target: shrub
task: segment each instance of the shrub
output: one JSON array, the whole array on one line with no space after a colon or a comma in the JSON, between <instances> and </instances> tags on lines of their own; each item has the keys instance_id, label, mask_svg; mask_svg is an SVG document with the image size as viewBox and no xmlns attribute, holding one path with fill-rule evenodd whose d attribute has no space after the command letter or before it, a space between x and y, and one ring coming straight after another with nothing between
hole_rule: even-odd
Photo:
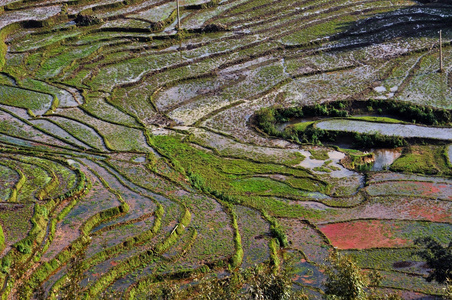
<instances>
[{"instance_id":1,"label":"shrub","mask_svg":"<svg viewBox=\"0 0 452 300\"><path fill-rule=\"evenodd\" d=\"M448 280L452 280L452 240L448 246L444 247L437 241L429 236L424 238L419 238L414 241L415 245L423 247L423 249L413 253L424 259L432 270L426 280L430 282L434 280L440 283L444 283Z\"/></svg>"}]
</instances>

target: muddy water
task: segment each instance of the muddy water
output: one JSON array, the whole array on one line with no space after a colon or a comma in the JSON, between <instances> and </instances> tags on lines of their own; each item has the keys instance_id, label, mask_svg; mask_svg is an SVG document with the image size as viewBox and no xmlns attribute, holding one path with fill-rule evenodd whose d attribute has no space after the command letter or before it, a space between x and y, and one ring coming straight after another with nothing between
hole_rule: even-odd
<instances>
[{"instance_id":1,"label":"muddy water","mask_svg":"<svg viewBox=\"0 0 452 300\"><path fill-rule=\"evenodd\" d=\"M42 119L38 119L36 120L32 120L30 121L31 123L36 125L43 129L44 129L53 134L63 138L73 143L83 147L87 149L90 149L91 147L70 135L69 133L60 127L46 120Z\"/></svg>"},{"instance_id":2,"label":"muddy water","mask_svg":"<svg viewBox=\"0 0 452 300\"><path fill-rule=\"evenodd\" d=\"M401 147L396 149L381 149L371 150L374 154L375 160L374 165L373 165L371 170L374 171L379 171L387 169L395 160L401 156L402 151Z\"/></svg>"},{"instance_id":3,"label":"muddy water","mask_svg":"<svg viewBox=\"0 0 452 300\"><path fill-rule=\"evenodd\" d=\"M355 132L372 134L377 133L390 136L400 136L406 138L426 138L442 140L452 140L452 128L438 128L413 125L395 124L360 121L340 119L335 119L331 120L327 120L317 123L318 128L326 130L335 130L347 132Z\"/></svg>"},{"instance_id":4,"label":"muddy water","mask_svg":"<svg viewBox=\"0 0 452 300\"><path fill-rule=\"evenodd\" d=\"M136 157L132 159L132 161L138 163L142 163L146 162L146 157Z\"/></svg>"}]
</instances>

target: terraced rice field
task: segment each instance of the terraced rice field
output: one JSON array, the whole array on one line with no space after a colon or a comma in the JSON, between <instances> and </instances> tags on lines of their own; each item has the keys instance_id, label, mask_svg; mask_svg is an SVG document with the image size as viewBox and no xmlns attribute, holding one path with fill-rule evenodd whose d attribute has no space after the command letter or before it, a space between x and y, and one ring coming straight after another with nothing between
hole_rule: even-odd
<instances>
[{"instance_id":1,"label":"terraced rice field","mask_svg":"<svg viewBox=\"0 0 452 300\"><path fill-rule=\"evenodd\" d=\"M361 268L380 270L385 277L379 291L397 293L405 299L433 299L443 293L443 285L423 280L428 271L419 258L411 256L414 239L429 235L446 244L452 237L452 171L450 137L448 142L406 147L389 171L359 172L340 163L351 151L317 145L300 144L264 134L252 124L254 112L266 107L291 108L341 100L389 99L451 110L452 106L451 6L447 4L424 4L408 0L258 0L181 0L181 28L177 30L176 1L142 0L121 1L111 0L7 0L0 2L0 223L4 239L0 244L1 269L0 282L2 299L147 299L165 280L186 289L197 284L200 274L206 278L229 276L240 269L268 263L276 269L292 260L294 289L301 289L313 299L322 298L324 277L322 265L333 250L353 256ZM445 71L438 74L438 30L442 30ZM285 246L275 233L275 228L284 233L289 243Z\"/></svg>"}]
</instances>

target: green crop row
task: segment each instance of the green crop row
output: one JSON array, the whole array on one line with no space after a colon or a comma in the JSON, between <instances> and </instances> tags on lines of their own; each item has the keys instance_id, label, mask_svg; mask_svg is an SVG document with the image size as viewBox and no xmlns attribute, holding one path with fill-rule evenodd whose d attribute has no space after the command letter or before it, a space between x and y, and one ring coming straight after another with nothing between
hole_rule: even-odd
<instances>
[{"instance_id":1,"label":"green crop row","mask_svg":"<svg viewBox=\"0 0 452 300\"><path fill-rule=\"evenodd\" d=\"M78 145L67 140L66 140L59 136L39 127L25 119L22 118L12 112L0 107L0 111L6 112L15 118L41 132L45 134L62 142L72 146L78 149L79 149L83 148ZM74 150L69 147L65 146L59 146L57 147L62 148L68 150ZM26 140L26 138L20 137L22 138Z\"/></svg>"},{"instance_id":2,"label":"green crop row","mask_svg":"<svg viewBox=\"0 0 452 300\"><path fill-rule=\"evenodd\" d=\"M270 216L265 210L261 210L261 212L265 219L271 224L270 229L270 231L274 237L278 240L279 244L283 247L287 247L289 243L288 242L287 237L282 228L275 217Z\"/></svg>"},{"instance_id":3,"label":"green crop row","mask_svg":"<svg viewBox=\"0 0 452 300\"><path fill-rule=\"evenodd\" d=\"M244 251L243 250L241 237L237 221L237 215L233 209L233 206L229 203L225 203L224 205L225 207L232 219L232 226L234 230L234 242L235 252L230 260L230 264L231 268L236 269L240 267L242 263L244 255Z\"/></svg>"},{"instance_id":4,"label":"green crop row","mask_svg":"<svg viewBox=\"0 0 452 300\"><path fill-rule=\"evenodd\" d=\"M269 245L271 261L275 268L279 268L281 262L280 261L278 254L279 242L277 238L272 238L269 243Z\"/></svg>"},{"instance_id":5,"label":"green crop row","mask_svg":"<svg viewBox=\"0 0 452 300\"><path fill-rule=\"evenodd\" d=\"M5 237L2 226L0 223L0 254L2 253L5 248L6 244L5 246ZM3 260L2 262L2 266L1 266L3 270L4 265L3 267Z\"/></svg>"},{"instance_id":6,"label":"green crop row","mask_svg":"<svg viewBox=\"0 0 452 300\"><path fill-rule=\"evenodd\" d=\"M185 230L186 228L190 223L191 219L191 215L190 211L186 208L184 214L179 222L168 237L163 242L156 245L154 249L155 253L157 254L161 254L163 253L171 247Z\"/></svg>"},{"instance_id":7,"label":"green crop row","mask_svg":"<svg viewBox=\"0 0 452 300\"><path fill-rule=\"evenodd\" d=\"M39 260L40 256L46 251L52 241L57 220L60 220L68 212L68 208L72 207L76 203L72 203L62 211L56 219L51 219L49 223L49 236L42 249L33 250L36 244L40 244L45 235L46 224L51 212L63 200L72 197L79 197L88 190L84 174L77 169L69 165L67 165L71 168L78 171L79 181L74 189L56 198L50 200L42 205L36 205L35 212L31 220L33 226L27 237L14 245L18 252L24 254L21 256L17 256L12 252L7 254L6 260L12 260L17 264L25 262L27 259L27 255L35 251L34 261ZM2 272L8 272L9 269L2 268ZM64 161L58 161L61 163Z\"/></svg>"},{"instance_id":8,"label":"green crop row","mask_svg":"<svg viewBox=\"0 0 452 300\"><path fill-rule=\"evenodd\" d=\"M63 198L58 198L58 201L62 202L62 200L70 200L69 204L64 207L58 215L50 220L50 226L49 231L48 238L42 249L41 249L39 254L40 256L45 253L50 246L55 234L56 228L57 223L63 219L72 209L78 202L78 200L89 191L91 187L91 183L79 169L73 168L79 171L79 181L76 187L72 190L67 192L64 196L59 196ZM56 205L53 206L56 207Z\"/></svg>"},{"instance_id":9,"label":"green crop row","mask_svg":"<svg viewBox=\"0 0 452 300\"><path fill-rule=\"evenodd\" d=\"M96 254L90 258L82 262L80 269L80 271L85 271L98 264L104 261L125 251L130 250L148 241L154 237L159 231L161 227L161 221L164 214L164 210L162 205L158 204L157 210L155 212L155 218L153 226L148 230L136 236L128 238L121 243L104 250ZM49 297L51 299L57 299L57 295L60 290L67 282L67 274L59 279L52 287Z\"/></svg>"},{"instance_id":10,"label":"green crop row","mask_svg":"<svg viewBox=\"0 0 452 300\"><path fill-rule=\"evenodd\" d=\"M6 63L6 59L5 57L8 50L8 46L6 45L5 40L9 34L13 33L15 31L20 29L21 27L18 23L14 23L5 27L0 30L0 69L1 71Z\"/></svg>"},{"instance_id":11,"label":"green crop row","mask_svg":"<svg viewBox=\"0 0 452 300\"><path fill-rule=\"evenodd\" d=\"M123 261L103 275L92 285L88 288L84 296L85 299L90 299L96 296L116 280L134 270L144 264L148 264L157 258L156 257L164 252L176 242L178 238L185 230L186 226L188 226L191 220L191 213L187 208L179 223L165 240L157 245L156 245L154 249L143 252L128 259Z\"/></svg>"},{"instance_id":12,"label":"green crop row","mask_svg":"<svg viewBox=\"0 0 452 300\"><path fill-rule=\"evenodd\" d=\"M39 191L36 196L38 199L39 200L44 200L50 193L52 191L58 187L60 183L57 176L55 175L53 171L48 168L46 168L42 165L39 166L47 171L48 171L51 176L51 179L49 183L48 183L40 190Z\"/></svg>"},{"instance_id":13,"label":"green crop row","mask_svg":"<svg viewBox=\"0 0 452 300\"><path fill-rule=\"evenodd\" d=\"M17 169L15 169L19 175L20 176L19 180L14 187L11 192L11 194L8 200L8 202L16 202L18 201L17 197L20 190L22 188L26 181L26 177L21 170Z\"/></svg>"},{"instance_id":14,"label":"green crop row","mask_svg":"<svg viewBox=\"0 0 452 300\"><path fill-rule=\"evenodd\" d=\"M81 251L86 248L90 241L89 237L83 235L78 238L62 251L53 259L47 262L43 263L33 272L28 281L23 284L20 289L20 295L21 299L30 299L35 289L50 276L63 266L68 263L71 257L75 255Z\"/></svg>"},{"instance_id":15,"label":"green crop row","mask_svg":"<svg viewBox=\"0 0 452 300\"><path fill-rule=\"evenodd\" d=\"M22 286L20 293L22 297L27 298L32 294L35 289L52 274L67 263L71 257L82 250L89 244L90 240L86 235L85 232L89 232L96 224L103 221L102 218L110 219L117 211L109 211L105 213L101 212L88 219L80 228L81 236L78 238L69 246L62 251L53 259L40 265L31 276L29 281ZM42 250L37 252L40 257L48 248L53 238L56 227L56 223L62 219L71 209L77 202L77 198L81 197L90 188L85 184L89 183L83 172L79 171L80 180L75 188L65 194L53 199L45 204L42 208L45 212L46 220L49 213L47 206L51 210L63 200L70 198L74 198L59 214L56 218L50 220L49 236ZM69 166L75 170L79 169ZM41 231L45 234L45 229ZM31 230L29 238L33 231Z\"/></svg>"}]
</instances>

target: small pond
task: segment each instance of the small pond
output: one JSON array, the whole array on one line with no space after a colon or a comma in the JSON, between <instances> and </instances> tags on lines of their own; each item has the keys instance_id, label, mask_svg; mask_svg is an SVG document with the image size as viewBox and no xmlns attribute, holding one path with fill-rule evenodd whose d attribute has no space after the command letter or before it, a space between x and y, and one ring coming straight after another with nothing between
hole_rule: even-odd
<instances>
[{"instance_id":1,"label":"small pond","mask_svg":"<svg viewBox=\"0 0 452 300\"><path fill-rule=\"evenodd\" d=\"M142 163L146 162L146 157L142 156L144 157L134 157L132 160L133 162L138 163Z\"/></svg>"},{"instance_id":2,"label":"small pond","mask_svg":"<svg viewBox=\"0 0 452 300\"><path fill-rule=\"evenodd\" d=\"M379 149L371 150L374 154L375 161L372 167L371 171L380 171L388 169L388 168L396 159L400 157L402 153L402 149L401 148L397 148L395 149Z\"/></svg>"}]
</instances>

